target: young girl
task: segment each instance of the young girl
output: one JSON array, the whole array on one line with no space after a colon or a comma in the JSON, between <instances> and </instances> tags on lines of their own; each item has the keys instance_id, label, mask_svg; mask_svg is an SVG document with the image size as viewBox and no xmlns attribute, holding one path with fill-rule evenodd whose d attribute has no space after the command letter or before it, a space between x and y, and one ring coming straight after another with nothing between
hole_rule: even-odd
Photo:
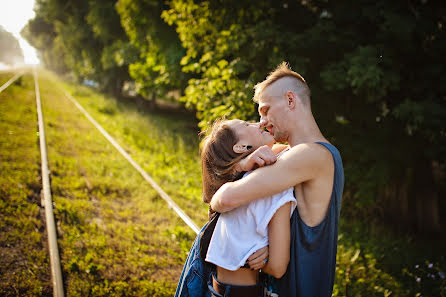
<instances>
[{"instance_id":1,"label":"young girl","mask_svg":"<svg viewBox=\"0 0 446 297\"><path fill-rule=\"evenodd\" d=\"M290 217L296 205L292 187L284 192L258 200L229 212L221 214L216 225L208 250L206 260L216 265L216 274L212 275L212 279L209 288L211 296L236 296L255 297L264 296L264 289L259 281L259 270L247 269L245 264L249 256L257 250L269 245L269 257L262 271L279 278L285 273L290 258ZM274 139L268 132L261 129L259 125L239 120L223 120L215 123L210 133L205 139L202 151L203 199L209 203L214 193L226 182L236 180L248 174L236 171L238 162L263 145L273 147Z\"/></svg>"}]
</instances>

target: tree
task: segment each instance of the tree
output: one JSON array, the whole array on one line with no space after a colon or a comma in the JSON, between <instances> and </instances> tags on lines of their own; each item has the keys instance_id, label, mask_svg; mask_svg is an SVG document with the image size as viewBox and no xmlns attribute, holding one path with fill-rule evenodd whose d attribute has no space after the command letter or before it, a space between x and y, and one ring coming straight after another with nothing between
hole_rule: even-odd
<instances>
[{"instance_id":1,"label":"tree","mask_svg":"<svg viewBox=\"0 0 446 297\"><path fill-rule=\"evenodd\" d=\"M65 73L68 71L68 67L65 62L65 53L60 38L57 38L54 25L48 21L46 21L42 15L36 14L35 18L30 20L24 28L22 29L21 34L31 45L37 49L41 60L48 68L60 73Z\"/></svg>"},{"instance_id":2,"label":"tree","mask_svg":"<svg viewBox=\"0 0 446 297\"><path fill-rule=\"evenodd\" d=\"M121 19L121 23L127 34L132 44L137 48L140 53L139 58L130 65L129 70L131 77L135 80L137 88L137 92L154 103L155 98L159 96L165 96L168 91L184 88L186 81L186 76L181 70L179 63L184 53L177 35L174 29L166 24L161 18L162 11L167 7L163 1L149 0L119 0L116 7Z\"/></svg>"},{"instance_id":3,"label":"tree","mask_svg":"<svg viewBox=\"0 0 446 297\"><path fill-rule=\"evenodd\" d=\"M120 25L120 19L115 9L115 1L102 0L98 1L72 1L50 0L41 0L36 2L36 19L29 21L26 35L43 53L44 60L51 66L61 64L57 58L62 58L64 65L80 80L89 79L98 82L101 89L115 96L121 96L123 82L129 79L128 66L138 55L137 51L130 43L124 31ZM52 58L56 57L55 62Z\"/></svg>"},{"instance_id":4,"label":"tree","mask_svg":"<svg viewBox=\"0 0 446 297\"><path fill-rule=\"evenodd\" d=\"M296 71L304 75L313 91L312 108L322 129L343 152L345 163L347 187L344 204L348 215L392 222L404 229L416 229L420 231L440 231L440 206L438 196L444 189L444 169L446 157L445 107L446 84L441 70L446 61L445 7L441 2L429 1L416 2L358 1L305 1L300 3L283 1L261 2L223 0L219 1L172 0L170 9L162 14L165 20L176 27L186 54L181 61L184 71L194 74L187 87L183 99L188 106L196 108L201 127L221 116L248 118L256 118L254 105L251 101L253 83L259 81L282 60L288 61ZM443 174L434 175L434 167Z\"/></svg>"},{"instance_id":5,"label":"tree","mask_svg":"<svg viewBox=\"0 0 446 297\"><path fill-rule=\"evenodd\" d=\"M287 61L306 78L312 91L312 109L323 132L341 149L345 163L346 185L343 215L359 218L368 218L372 221L387 221L400 228L421 231L439 231L443 219L440 214L446 207L440 196L446 194L445 162L446 158L446 79L442 74L446 59L446 7L442 1L353 1L284 1L217 0L213 1L183 0L160 1L154 0L85 1L37 0L36 18L29 23L23 34L42 52L44 62L56 69L72 71L80 80L87 78L98 81L102 89L118 95L125 80L134 79L138 93L152 101L172 90L184 91L181 99L187 107L196 110L202 130L218 117L258 119L256 108L251 99L254 84L264 79L267 73L282 61Z\"/></svg>"},{"instance_id":6,"label":"tree","mask_svg":"<svg viewBox=\"0 0 446 297\"><path fill-rule=\"evenodd\" d=\"M24 59L23 53L18 41L11 33L6 31L0 25L0 62L2 63L11 65L23 63Z\"/></svg>"}]
</instances>

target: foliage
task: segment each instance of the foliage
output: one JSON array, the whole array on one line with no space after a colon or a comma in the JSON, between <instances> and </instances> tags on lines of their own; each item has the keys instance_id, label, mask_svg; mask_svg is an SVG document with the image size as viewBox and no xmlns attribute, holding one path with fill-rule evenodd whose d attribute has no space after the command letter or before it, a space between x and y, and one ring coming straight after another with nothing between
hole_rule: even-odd
<instances>
[{"instance_id":1,"label":"foliage","mask_svg":"<svg viewBox=\"0 0 446 297\"><path fill-rule=\"evenodd\" d=\"M136 81L136 91L145 97L152 100L157 97L163 97L170 90L183 88L185 83L185 75L181 70L179 62L184 53L179 40L173 28L169 27L161 18L161 13L166 7L163 1L147 0L119 0L116 7L121 19L121 23L133 45L138 49L141 54L138 60L131 64L129 68L130 76Z\"/></svg>"},{"instance_id":2,"label":"foliage","mask_svg":"<svg viewBox=\"0 0 446 297\"><path fill-rule=\"evenodd\" d=\"M446 84L441 75L440 60L444 62L446 43L444 24L445 6L437 2L400 3L357 1L353 4L349 1L326 2L310 1L291 3L285 2L211 1L172 0L170 9L163 12L164 20L175 26L187 53L181 61L183 71L194 74L187 87L183 98L187 106L196 108L202 130L216 118L224 115L249 119L256 118L254 104L250 101L252 85L264 78L267 72L284 59L306 78L313 92L312 107L322 131L340 148L344 158L347 180L346 190L347 215L369 216L376 220L391 215L408 230L439 232L441 223L439 195L444 191L444 175L433 176L433 163L444 173L446 134L444 130Z\"/></svg>"},{"instance_id":3,"label":"foliage","mask_svg":"<svg viewBox=\"0 0 446 297\"><path fill-rule=\"evenodd\" d=\"M40 60L48 68L63 74L68 71L67 65L65 61L65 53L63 50L63 46L61 38L58 38L56 33L54 24L48 21L41 15L38 13L34 19L29 20L28 24L22 29L21 33L28 42L38 50Z\"/></svg>"},{"instance_id":4,"label":"foliage","mask_svg":"<svg viewBox=\"0 0 446 297\"><path fill-rule=\"evenodd\" d=\"M385 219L401 231L440 232L442 221L441 212L446 206L439 198L446 193L445 166L446 155L445 106L446 82L442 75L445 53L445 6L435 1L408 2L368 1L305 2L224 0L218 1L173 0L168 2L154 0L82 1L38 0L35 18L23 32L43 53L43 58L57 69L70 69L80 80L90 79L117 96L125 82L133 79L137 93L153 101L173 90L183 94L181 99L187 107L195 110L202 130L218 117L257 119L256 106L251 102L252 87L281 61L287 61L306 78L312 90L312 108L323 133L342 151L347 179L344 207L346 216L367 217L376 221Z\"/></svg>"},{"instance_id":5,"label":"foliage","mask_svg":"<svg viewBox=\"0 0 446 297\"><path fill-rule=\"evenodd\" d=\"M370 254L363 255L360 249L347 248L340 242L338 246L337 261L335 284L333 290L333 296L403 296L407 296L408 291L403 289L400 283L389 274L378 268L376 259Z\"/></svg>"},{"instance_id":6,"label":"foliage","mask_svg":"<svg viewBox=\"0 0 446 297\"><path fill-rule=\"evenodd\" d=\"M267 55L264 40L272 37L275 26L268 16L267 4L255 2L227 2L222 6L206 1L195 3L191 1L171 1L171 9L163 12L163 18L170 24L175 25L183 46L187 51L181 62L184 71L195 76L189 80L183 99L187 106L196 108L201 128L205 129L209 123L222 116L255 119L255 107L250 100L250 96L253 85L265 73L267 68L279 61L274 53ZM254 72L252 65L257 65Z\"/></svg>"},{"instance_id":7,"label":"foliage","mask_svg":"<svg viewBox=\"0 0 446 297\"><path fill-rule=\"evenodd\" d=\"M23 53L18 41L12 34L4 30L2 26L0 26L0 63L3 63L12 65L17 64L25 62L24 61Z\"/></svg>"},{"instance_id":8,"label":"foliage","mask_svg":"<svg viewBox=\"0 0 446 297\"><path fill-rule=\"evenodd\" d=\"M106 0L98 1L77 1L41 0L36 2L36 18L30 21L23 31L23 35L43 54L43 61L52 69L61 72L71 71L79 81L88 80L96 81L103 90L119 97L124 81L128 79L128 65L137 58L138 52L129 42L127 37L119 23L119 17L114 6L115 2Z\"/></svg>"}]
</instances>

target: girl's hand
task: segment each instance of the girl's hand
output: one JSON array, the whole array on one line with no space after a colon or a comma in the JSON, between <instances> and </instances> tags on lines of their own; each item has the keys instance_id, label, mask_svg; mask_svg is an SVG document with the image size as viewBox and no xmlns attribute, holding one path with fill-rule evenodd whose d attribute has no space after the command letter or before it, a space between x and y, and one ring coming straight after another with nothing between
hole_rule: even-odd
<instances>
[{"instance_id":1,"label":"girl's hand","mask_svg":"<svg viewBox=\"0 0 446 297\"><path fill-rule=\"evenodd\" d=\"M268 145L264 145L255 150L255 151L242 160L240 160L235 169L240 172L244 172L252 170L256 168L261 167L275 163L278 159L272 150Z\"/></svg>"},{"instance_id":2,"label":"girl's hand","mask_svg":"<svg viewBox=\"0 0 446 297\"><path fill-rule=\"evenodd\" d=\"M262 269L266 264L268 259L269 251L269 247L267 246L260 249L251 255L248 259L248 263L251 269L256 270Z\"/></svg>"}]
</instances>

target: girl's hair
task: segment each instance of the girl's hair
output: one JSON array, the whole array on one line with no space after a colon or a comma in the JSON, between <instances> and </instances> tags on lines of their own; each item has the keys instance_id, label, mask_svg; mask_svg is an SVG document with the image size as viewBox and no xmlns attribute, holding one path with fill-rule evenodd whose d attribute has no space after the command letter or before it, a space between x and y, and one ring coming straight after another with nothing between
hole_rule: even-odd
<instances>
[{"instance_id":1,"label":"girl's hair","mask_svg":"<svg viewBox=\"0 0 446 297\"><path fill-rule=\"evenodd\" d=\"M201 153L202 173L203 201L209 203L217 190L225 183L229 181L233 181L241 178L242 173L235 170L236 164L242 159L251 153L253 149L241 154L233 152L233 147L237 142L239 140L236 134L231 128L228 120L217 120L212 126L210 133L205 137ZM209 205L209 217L211 217L214 212Z\"/></svg>"}]
</instances>

